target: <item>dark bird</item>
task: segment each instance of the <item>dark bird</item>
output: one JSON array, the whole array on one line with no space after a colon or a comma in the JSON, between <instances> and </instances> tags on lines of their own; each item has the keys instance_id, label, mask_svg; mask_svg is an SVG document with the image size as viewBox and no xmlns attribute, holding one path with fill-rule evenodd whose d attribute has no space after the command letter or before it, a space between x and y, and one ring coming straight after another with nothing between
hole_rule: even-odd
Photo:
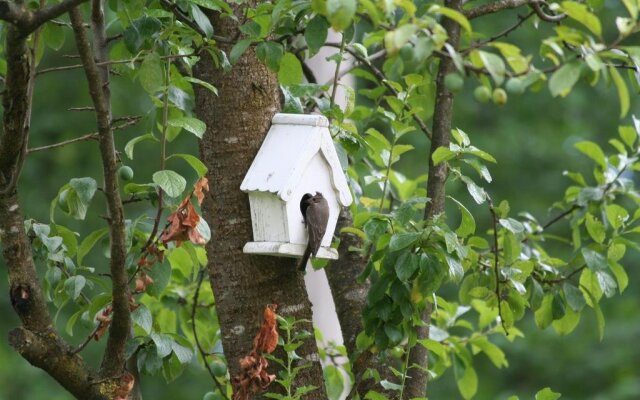
<instances>
[{"instance_id":1,"label":"dark bird","mask_svg":"<svg viewBox=\"0 0 640 400\"><path fill-rule=\"evenodd\" d=\"M303 196L300 202L300 208L308 233L308 244L298 268L300 271L304 271L308 260L311 256L315 257L321 245L322 240L325 234L329 217L329 206L327 201L320 192L316 192L315 195L308 193Z\"/></svg>"}]
</instances>

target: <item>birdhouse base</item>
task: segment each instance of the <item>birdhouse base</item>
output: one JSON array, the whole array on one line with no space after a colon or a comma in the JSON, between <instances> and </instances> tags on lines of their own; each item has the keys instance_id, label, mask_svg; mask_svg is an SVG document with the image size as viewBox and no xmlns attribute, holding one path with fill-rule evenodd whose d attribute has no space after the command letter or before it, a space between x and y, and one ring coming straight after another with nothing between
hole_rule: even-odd
<instances>
[{"instance_id":1,"label":"birdhouse base","mask_svg":"<svg viewBox=\"0 0 640 400\"><path fill-rule=\"evenodd\" d=\"M306 248L306 245L281 242L247 242L243 249L243 253L248 254L252 254L278 256L286 257L301 258ZM318 252L316 258L335 260L339 258L337 250L329 247L321 247Z\"/></svg>"}]
</instances>

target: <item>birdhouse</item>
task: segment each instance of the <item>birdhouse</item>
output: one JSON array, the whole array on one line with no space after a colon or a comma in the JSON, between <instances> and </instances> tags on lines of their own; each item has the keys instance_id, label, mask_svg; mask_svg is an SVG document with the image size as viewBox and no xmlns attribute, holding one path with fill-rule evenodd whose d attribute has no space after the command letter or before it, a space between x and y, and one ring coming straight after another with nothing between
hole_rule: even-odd
<instances>
[{"instance_id":1,"label":"birdhouse","mask_svg":"<svg viewBox=\"0 0 640 400\"><path fill-rule=\"evenodd\" d=\"M329 218L326 231L316 258L338 259L338 252L330 247L341 207L351 205L352 197L329 131L329 121L322 115L281 114L274 115L271 127L240 187L249 197L254 241L246 243L243 249L243 253L292 257L299 257L303 255L308 241L308 235L300 208L300 200L307 193L321 192L329 204Z\"/></svg>"}]
</instances>

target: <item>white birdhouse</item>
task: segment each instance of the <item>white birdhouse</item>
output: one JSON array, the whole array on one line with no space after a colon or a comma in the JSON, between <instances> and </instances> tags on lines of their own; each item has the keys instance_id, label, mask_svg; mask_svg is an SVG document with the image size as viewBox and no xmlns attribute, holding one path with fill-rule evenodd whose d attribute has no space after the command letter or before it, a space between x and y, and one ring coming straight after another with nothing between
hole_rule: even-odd
<instances>
[{"instance_id":1,"label":"white birdhouse","mask_svg":"<svg viewBox=\"0 0 640 400\"><path fill-rule=\"evenodd\" d=\"M254 241L246 243L243 253L295 257L303 256L308 241L308 237L300 207L300 201L304 194L309 193L321 192L328 202L330 210L327 228L316 258L338 259L338 252L330 247L341 207L351 205L352 197L329 131L329 122L323 115L276 114L273 118L271 127L239 189L249 194Z\"/></svg>"}]
</instances>

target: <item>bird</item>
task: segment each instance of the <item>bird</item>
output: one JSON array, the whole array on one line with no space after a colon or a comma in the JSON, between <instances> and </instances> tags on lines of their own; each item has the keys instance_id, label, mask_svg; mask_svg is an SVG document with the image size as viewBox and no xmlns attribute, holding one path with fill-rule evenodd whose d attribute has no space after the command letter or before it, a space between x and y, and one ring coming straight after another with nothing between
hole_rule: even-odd
<instances>
[{"instance_id":1,"label":"bird","mask_svg":"<svg viewBox=\"0 0 640 400\"><path fill-rule=\"evenodd\" d=\"M329 216L329 206L327 201L320 192L316 192L315 195L308 193L304 194L300 202L300 208L308 233L308 244L301 261L298 267L299 271L304 271L308 260L311 256L315 257L319 249L327 227Z\"/></svg>"}]
</instances>

